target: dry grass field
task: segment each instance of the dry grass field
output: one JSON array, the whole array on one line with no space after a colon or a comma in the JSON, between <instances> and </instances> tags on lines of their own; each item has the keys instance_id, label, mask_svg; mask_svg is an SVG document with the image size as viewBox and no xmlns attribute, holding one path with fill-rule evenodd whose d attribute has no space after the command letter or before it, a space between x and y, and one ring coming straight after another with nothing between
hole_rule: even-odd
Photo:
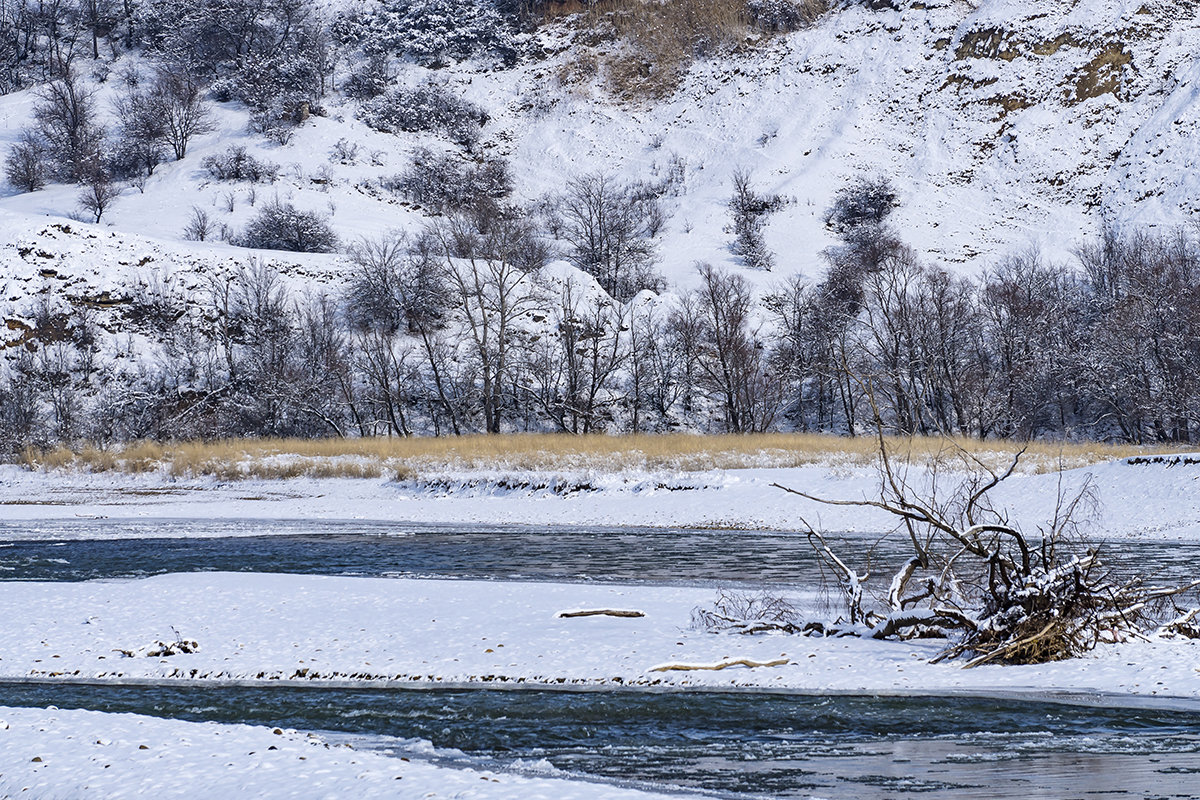
<instances>
[{"instance_id":1,"label":"dry grass field","mask_svg":"<svg viewBox=\"0 0 1200 800\"><path fill-rule=\"evenodd\" d=\"M377 478L386 476L404 479L454 470L555 471L691 471L800 466L809 464L864 465L874 461L878 447L874 438L863 436L853 438L811 434L782 434L705 436L688 434L604 436L576 436L561 434L514 434L490 436L299 440L257 439L165 444L146 442L111 448L89 446L77 449L26 450L20 460L28 469L139 473L154 472L179 477L209 476L224 479L315 477ZM1149 453L1176 452L1189 448L1159 448L1089 443L1036 442L1026 445L1013 442L898 437L887 440L893 456L906 461L929 462L960 449L994 465L1005 463L1023 446L1023 472L1045 472Z\"/></svg>"}]
</instances>

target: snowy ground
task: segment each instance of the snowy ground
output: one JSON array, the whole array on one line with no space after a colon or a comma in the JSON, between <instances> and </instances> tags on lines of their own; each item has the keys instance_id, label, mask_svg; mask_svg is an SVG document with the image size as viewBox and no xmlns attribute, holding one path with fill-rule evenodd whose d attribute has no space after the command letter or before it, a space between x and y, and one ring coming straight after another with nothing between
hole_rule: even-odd
<instances>
[{"instance_id":1,"label":"snowy ground","mask_svg":"<svg viewBox=\"0 0 1200 800\"><path fill-rule=\"evenodd\" d=\"M537 779L496 772L443 768L402 755L406 748L397 746L397 756L357 751L294 731L237 725L203 724L125 714L109 714L77 710L0 708L0 797L139 798L249 797L360 798L389 797L454 798L517 798L559 800L602 797L617 800L648 800L662 796L605 785L555 779Z\"/></svg>"},{"instance_id":2,"label":"snowy ground","mask_svg":"<svg viewBox=\"0 0 1200 800\"><path fill-rule=\"evenodd\" d=\"M890 528L888 516L865 509L819 505L774 488L776 483L831 499L860 499L878 495L878 477L870 466L817 466L782 469L752 469L664 474L633 471L614 473L450 472L433 482L399 483L383 479L331 479L251 480L221 483L210 479L179 480L155 474L141 475L31 472L12 466L0 466L0 517L10 521L85 517L140 518L366 519L416 523L444 523L688 527L795 530L801 517L827 530L877 532ZM1060 491L1067 496L1088 482L1098 503L1086 530L1097 538L1194 539L1200 536L1200 465L1131 464L1117 461L1059 473L1014 476L995 493L996 500L1031 529L1053 515ZM918 484L925 476L912 474ZM557 483L559 488L538 488Z\"/></svg>"},{"instance_id":3,"label":"snowy ground","mask_svg":"<svg viewBox=\"0 0 1200 800\"><path fill-rule=\"evenodd\" d=\"M416 686L457 684L641 687L771 688L808 693L828 692L945 694L955 691L1096 692L1200 698L1200 642L1153 641L1103 648L1091 656L1042 666L985 666L965 671L956 663L927 664L943 645L939 641L883 642L791 636L716 634L690 628L691 609L714 599L711 589L473 581L405 580L239 573L172 574L140 580L69 583L8 583L0 585L0 679L39 677L100 680L333 681ZM740 657L757 662L788 660L779 666L692 671L654 671L667 664L711 664ZM161 657L136 655L140 649L177 636L197 641L200 651ZM559 611L604 608L642 611L644 617L555 617Z\"/></svg>"}]
</instances>

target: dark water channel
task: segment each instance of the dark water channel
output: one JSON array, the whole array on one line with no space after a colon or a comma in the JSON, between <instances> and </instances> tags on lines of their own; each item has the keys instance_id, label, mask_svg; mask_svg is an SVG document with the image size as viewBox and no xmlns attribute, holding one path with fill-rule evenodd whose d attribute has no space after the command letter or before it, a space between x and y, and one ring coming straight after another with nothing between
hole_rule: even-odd
<instances>
[{"instance_id":1,"label":"dark water channel","mask_svg":"<svg viewBox=\"0 0 1200 800\"><path fill-rule=\"evenodd\" d=\"M1038 798L1195 797L1200 788L1200 722L1192 711L1114 709L972 698L891 698L752 695L374 690L221 687L213 688L18 685L0 684L0 705L57 706L337 732L351 735L356 746L405 753L406 743L383 737L426 740L443 749L435 759L452 765L473 764L535 772L562 771L574 776L664 788L675 787L740 797L886 798L891 797L958 798L1011 797Z\"/></svg>"},{"instance_id":2,"label":"dark water channel","mask_svg":"<svg viewBox=\"0 0 1200 800\"><path fill-rule=\"evenodd\" d=\"M821 567L806 536L791 532L638 528L552 527L420 526L371 521L249 520L66 520L39 522L0 522L0 580L72 581L146 576L173 572L234 571L337 575L713 585L807 586L821 579ZM1167 583L1186 580L1200 570L1200 544L1165 542L1122 542L1105 545L1105 560L1120 571L1142 570ZM884 583L908 555L903 537L848 534L829 539L859 570L868 566Z\"/></svg>"}]
</instances>

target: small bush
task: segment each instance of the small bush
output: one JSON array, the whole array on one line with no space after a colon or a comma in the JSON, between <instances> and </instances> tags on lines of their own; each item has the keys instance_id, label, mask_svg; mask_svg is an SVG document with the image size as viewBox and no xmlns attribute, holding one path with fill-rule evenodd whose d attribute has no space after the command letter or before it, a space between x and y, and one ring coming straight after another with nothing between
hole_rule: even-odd
<instances>
[{"instance_id":1,"label":"small bush","mask_svg":"<svg viewBox=\"0 0 1200 800\"><path fill-rule=\"evenodd\" d=\"M290 143L294 135L296 121L294 109L285 113L277 109L269 109L267 110L253 112L250 116L249 128L254 132L262 134L267 140L280 146L284 146Z\"/></svg>"},{"instance_id":2,"label":"small bush","mask_svg":"<svg viewBox=\"0 0 1200 800\"><path fill-rule=\"evenodd\" d=\"M763 236L768 216L783 207L785 201L781 196L758 194L750 184L748 172L737 170L733 174L734 194L728 202L728 208L734 222L726 231L734 233L733 252L741 257L746 266L757 269L770 270L774 264L774 255L767 247Z\"/></svg>"},{"instance_id":3,"label":"small bush","mask_svg":"<svg viewBox=\"0 0 1200 800\"><path fill-rule=\"evenodd\" d=\"M268 182L272 183L278 178L279 166L275 163L257 159L247 153L245 147L238 145L231 145L224 152L206 157L202 163L206 170L217 180L228 181L248 181L254 183Z\"/></svg>"},{"instance_id":4,"label":"small bush","mask_svg":"<svg viewBox=\"0 0 1200 800\"><path fill-rule=\"evenodd\" d=\"M839 191L835 196L834 202L826 214L825 221L827 226L840 233L844 233L864 225L876 225L882 223L899 204L899 198L893 185L888 177L879 177L869 178L861 177Z\"/></svg>"},{"instance_id":5,"label":"small bush","mask_svg":"<svg viewBox=\"0 0 1200 800\"><path fill-rule=\"evenodd\" d=\"M337 238L326 219L315 212L298 210L290 203L275 201L262 207L258 214L249 224L240 242L243 247L315 253L333 252L337 246Z\"/></svg>"},{"instance_id":6,"label":"small bush","mask_svg":"<svg viewBox=\"0 0 1200 800\"><path fill-rule=\"evenodd\" d=\"M330 160L347 165L353 165L358 159L361 149L359 145L344 138L340 138L331 149Z\"/></svg>"},{"instance_id":7,"label":"small bush","mask_svg":"<svg viewBox=\"0 0 1200 800\"><path fill-rule=\"evenodd\" d=\"M44 141L36 134L30 131L24 131L21 137L10 149L4 164L5 177L14 188L24 192L32 192L44 187L48 176L48 149Z\"/></svg>"},{"instance_id":8,"label":"small bush","mask_svg":"<svg viewBox=\"0 0 1200 800\"><path fill-rule=\"evenodd\" d=\"M470 207L484 199L496 200L508 196L512 190L512 181L507 162L500 158L488 157L472 162L452 154L434 152L421 147L414 153L412 165L389 183L388 187L412 201L439 211L458 210Z\"/></svg>"},{"instance_id":9,"label":"small bush","mask_svg":"<svg viewBox=\"0 0 1200 800\"><path fill-rule=\"evenodd\" d=\"M214 227L210 215L204 210L197 206L193 206L189 220L183 231L183 237L188 240L204 242L213 235Z\"/></svg>"},{"instance_id":10,"label":"small bush","mask_svg":"<svg viewBox=\"0 0 1200 800\"><path fill-rule=\"evenodd\" d=\"M482 108L458 97L441 84L429 83L415 88L398 88L361 105L359 116L370 128L389 133L410 132L433 132L442 135L457 144L470 148L478 141L481 128L489 118Z\"/></svg>"},{"instance_id":11,"label":"small bush","mask_svg":"<svg viewBox=\"0 0 1200 800\"><path fill-rule=\"evenodd\" d=\"M771 32L788 32L798 30L811 25L829 6L827 0L749 0L746 4L746 14L752 25L760 30Z\"/></svg>"},{"instance_id":12,"label":"small bush","mask_svg":"<svg viewBox=\"0 0 1200 800\"><path fill-rule=\"evenodd\" d=\"M359 100L367 100L380 96L386 92L391 79L387 55L383 53L378 53L373 55L344 79L341 88L344 95L349 98Z\"/></svg>"}]
</instances>

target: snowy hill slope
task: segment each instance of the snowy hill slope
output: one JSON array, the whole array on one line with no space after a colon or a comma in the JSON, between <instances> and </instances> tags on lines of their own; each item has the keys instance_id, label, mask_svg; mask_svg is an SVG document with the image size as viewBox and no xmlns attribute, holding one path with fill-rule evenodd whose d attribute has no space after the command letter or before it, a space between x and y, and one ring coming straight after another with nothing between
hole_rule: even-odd
<instances>
[{"instance_id":1,"label":"snowy hill slope","mask_svg":"<svg viewBox=\"0 0 1200 800\"><path fill-rule=\"evenodd\" d=\"M822 219L836 192L857 176L888 176L902 195L893 226L928 262L973 275L1032 245L1060 260L1103 226L1170 228L1196 219L1200 204L1200 22L1194 0L897 0L844 7L828 13L813 27L696 63L673 94L659 101L619 101L604 89L602 76L572 69L586 54L569 21L549 24L536 33L545 55L504 70L467 62L436 70L398 64L397 83L414 87L432 79L488 111L478 152L509 159L517 200L530 203L558 191L573 176L604 171L625 180L660 180L672 169L683 178L664 201L670 217L657 240L658 268L672 287L694 286L698 260L734 268L763 290L795 272L818 278L824 267L820 253L836 241ZM214 103L214 130L195 139L184 160L162 164L140 189L127 185L99 227L63 219L76 210L79 187L59 184L31 193L0 196L0 337L10 347L26 340L37 309L91 308L110 354L155 352L121 311L127 300L165 282L195 293L254 254L224 243L183 241L182 232L195 208L211 215L215 231L239 232L266 202L277 199L327 216L344 245L394 229L417 230L430 215L385 187L422 146L449 153L457 148L433 134L375 132L357 117L360 104L333 92L285 145L249 131L247 108L237 103ZM771 217L765 238L778 257L774 272L744 269L730 247L728 202L734 170L746 170L758 190L778 193L790 201ZM294 287L337 294L343 285L348 261L340 256L266 255ZM216 180L203 163L233 145L278 167L278 178L257 184ZM0 148L12 143L32 117L34 89L0 96ZM138 57L125 55L96 88L99 111L108 116L121 71Z\"/></svg>"},{"instance_id":2,"label":"snowy hill slope","mask_svg":"<svg viewBox=\"0 0 1200 800\"><path fill-rule=\"evenodd\" d=\"M139 358L157 352L138 325L131 326L126 312L134 297L145 299L155 291L190 298L206 293L212 281L220 281L246 263L247 251L227 245L162 242L66 220L45 221L17 214L2 214L0 220L0 350L18 347L33 337L38 324L52 328L36 333L44 342L55 342L54 317L71 310L86 312L104 334L98 337L105 362L137 370ZM259 263L279 273L290 285L319 293L337 272L337 257L308 254L277 253L258 256Z\"/></svg>"},{"instance_id":3,"label":"snowy hill slope","mask_svg":"<svg viewBox=\"0 0 1200 800\"><path fill-rule=\"evenodd\" d=\"M1177 225L1200 209L1197 72L1200 26L1189 3L1146 4L1108 0L1028 2L985 0L977 10L962 2L901 3L901 10L873 11L859 7L832 14L813 30L796 33L744 62L716 61L697 66L677 95L659 108L612 108L572 99L559 105L519 140L515 162L526 170L527 185L552 185L556 176L617 161L631 174L646 174L673 152L689 160L689 185L664 248L671 276L685 275L692 259L732 260L725 251L730 172L747 167L760 184L798 200L772 219L768 240L782 255L779 269L812 273L820 268L818 253L832 241L821 220L834 192L857 174L888 174L900 189L904 203L895 221L903 236L937 262L975 272L1009 251L1035 243L1060 256L1103 221Z\"/></svg>"},{"instance_id":4,"label":"snowy hill slope","mask_svg":"<svg viewBox=\"0 0 1200 800\"><path fill-rule=\"evenodd\" d=\"M1060 257L1103 223L1176 225L1199 210L1200 26L1192 1L1070 0L985 0L975 8L960 0L904 1L882 11L858 6L830 13L816 26L737 55L698 63L675 94L661 103L617 103L592 84L561 85L565 65L578 55L561 29L545 28L541 37L558 54L511 70L488 71L469 63L438 71L437 77L489 111L483 148L510 157L520 198L532 199L557 190L568 176L601 170L637 179L663 173L673 159L686 165L686 181L659 249L667 279L689 283L696 260L733 264L726 207L733 169L748 169L757 186L796 199L771 219L767 242L781 254L777 272L820 272L819 252L833 242L821 219L835 191L856 175L889 175L899 189L904 203L894 221L905 238L935 262L974 273L1014 250L1035 244ZM374 184L404 168L415 146L445 147L426 135L377 133L354 119L355 103L330 96L327 118L313 117L286 147L268 144L245 131L245 113L229 103L219 108L219 126L182 162L163 166L141 193L127 188L106 223L116 229L166 238L179 237L191 206L200 206L236 230L253 212L252 202L277 197L329 214L345 242L391 227L417 227L425 218ZM249 187L212 181L199 162L234 141L281 166L281 178L270 186ZM74 209L76 189L53 187L0 200L3 210L65 215ZM27 118L32 101L28 90L0 100L9 142ZM354 164L340 163L330 152L340 138L361 147ZM429 72L410 64L400 81L419 83Z\"/></svg>"}]
</instances>

